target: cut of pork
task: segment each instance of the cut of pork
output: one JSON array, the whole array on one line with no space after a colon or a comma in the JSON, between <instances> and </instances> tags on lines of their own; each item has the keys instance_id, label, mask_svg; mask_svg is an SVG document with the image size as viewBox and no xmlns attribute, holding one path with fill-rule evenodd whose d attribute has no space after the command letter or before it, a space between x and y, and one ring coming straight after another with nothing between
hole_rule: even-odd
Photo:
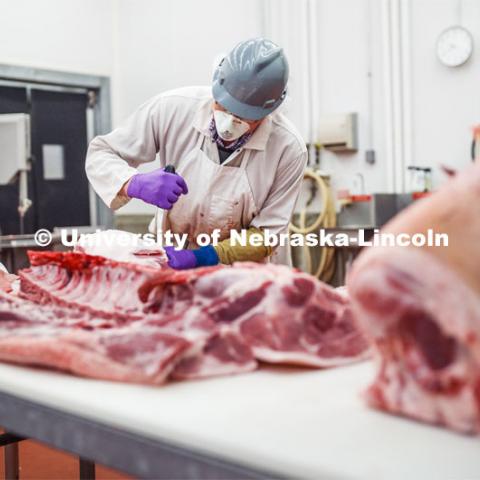
<instances>
[{"instance_id":1,"label":"cut of pork","mask_svg":"<svg viewBox=\"0 0 480 480\"><path fill-rule=\"evenodd\" d=\"M220 328L206 315L191 309L178 316L144 314L141 319L131 319L127 322L112 315L96 316L93 309L80 308L76 305L44 304L39 305L24 299L4 294L0 298L0 360L49 367L72 372L79 375L120 381L161 384L174 371L172 377L178 379L189 379L241 373L253 370L258 367L251 350L236 334L230 332L228 328Z\"/></svg>"},{"instance_id":2,"label":"cut of pork","mask_svg":"<svg viewBox=\"0 0 480 480\"><path fill-rule=\"evenodd\" d=\"M29 252L31 267L20 271L19 275L21 280L20 296L41 304L56 304L88 311L93 315L122 320L137 319L144 318L143 310L144 306L139 299L137 291L142 284L157 272L157 268L141 265L113 261L102 257L70 252Z\"/></svg>"},{"instance_id":3,"label":"cut of pork","mask_svg":"<svg viewBox=\"0 0 480 480\"><path fill-rule=\"evenodd\" d=\"M193 378L238 373L254 370L257 364L249 347L239 338L225 328L221 329L201 312L189 314L192 295L186 296L180 292L186 289L185 277L197 277L202 274L202 268L191 272L177 272L170 269L166 272L141 265L114 261L77 252L30 252L32 267L20 272L22 297L47 306L42 312L42 316L51 317L51 304L55 305L61 316L71 316L70 323L76 326L97 328L100 323L112 322L110 328L133 322L142 322L146 325L155 327L174 336L186 339L191 347L185 353L186 357L176 371L175 378ZM139 299L137 291L154 273L167 275L169 282L164 286L169 289L167 297L178 306L172 309L166 301L164 306L157 305L155 298L163 291L163 285L153 288L153 300L144 304ZM97 342L97 338L92 338L91 342Z\"/></svg>"},{"instance_id":4,"label":"cut of pork","mask_svg":"<svg viewBox=\"0 0 480 480\"><path fill-rule=\"evenodd\" d=\"M469 433L480 432L480 299L462 280L457 274L427 253L401 248L393 254L388 248L361 259L363 264L356 265L349 282L353 306L357 318L374 343L379 366L376 380L367 392L367 400L374 407Z\"/></svg>"},{"instance_id":5,"label":"cut of pork","mask_svg":"<svg viewBox=\"0 0 480 480\"><path fill-rule=\"evenodd\" d=\"M254 370L257 366L251 350L239 337L227 328L218 328L207 316L186 314L171 318L146 317L142 320L120 325L115 320L96 317L89 312L58 306L41 305L5 294L0 294L0 360L16 363L48 367L71 372L83 376L127 382L161 384L170 376L176 379L190 379L242 373Z\"/></svg>"},{"instance_id":6,"label":"cut of pork","mask_svg":"<svg viewBox=\"0 0 480 480\"><path fill-rule=\"evenodd\" d=\"M88 377L128 382L160 384L164 382L182 356L195 346L185 337L155 326L134 322L123 327L113 326L101 318L96 318L61 307L40 306L21 299L8 298L4 295L0 295L0 360L16 363L48 367L69 372Z\"/></svg>"},{"instance_id":7,"label":"cut of pork","mask_svg":"<svg viewBox=\"0 0 480 480\"><path fill-rule=\"evenodd\" d=\"M89 332L58 328L50 332L45 327L25 328L10 336L4 334L0 335L0 359L9 362L48 367L73 373L81 376L133 383L160 384L164 382L174 367L175 361L190 345L184 338L171 335L160 330L141 329L136 325L112 330L100 330Z\"/></svg>"},{"instance_id":8,"label":"cut of pork","mask_svg":"<svg viewBox=\"0 0 480 480\"><path fill-rule=\"evenodd\" d=\"M346 297L307 274L282 266L251 263L236 263L230 268L207 268L189 273L173 273L170 279L168 272L161 272L147 282L141 290L141 298L155 298L159 309L168 308L169 314L173 308L177 314L182 304L199 309L217 324L230 327L252 348L255 358L264 362L294 364L318 367L337 366L366 358L369 354L366 340L353 323ZM156 298L151 292L156 288Z\"/></svg>"},{"instance_id":9,"label":"cut of pork","mask_svg":"<svg viewBox=\"0 0 480 480\"><path fill-rule=\"evenodd\" d=\"M190 342L192 346L176 364L172 374L173 379L192 379L248 372L256 369L258 364L249 345L235 332L227 325L218 325L204 312L193 306L176 315L149 315L143 324L159 327L164 331L184 338Z\"/></svg>"},{"instance_id":10,"label":"cut of pork","mask_svg":"<svg viewBox=\"0 0 480 480\"><path fill-rule=\"evenodd\" d=\"M286 267L248 263L236 264L232 267L218 266L185 271L157 268L93 256L78 252L30 252L31 267L20 272L22 298L4 304L0 319L0 359L67 370L80 375L144 383L161 383L168 378L184 379L246 372L257 368L257 359L265 362L295 364L317 367L330 367L364 359L368 354L368 347L365 339L354 326L346 296L308 275Z\"/></svg>"},{"instance_id":11,"label":"cut of pork","mask_svg":"<svg viewBox=\"0 0 480 480\"><path fill-rule=\"evenodd\" d=\"M216 329L216 333L209 337L200 350L196 351L192 349L184 355L180 361L176 364L172 374L172 378L177 379L191 379L234 374L243 373L255 370L258 364L254 357L252 350L246 342L228 327L220 328Z\"/></svg>"},{"instance_id":12,"label":"cut of pork","mask_svg":"<svg viewBox=\"0 0 480 480\"><path fill-rule=\"evenodd\" d=\"M385 226L384 233L426 233L430 227L436 233L446 233L449 237L448 247L371 248L360 255L348 277L348 287L355 317L373 343L378 365L377 377L367 392L368 403L377 408L468 433L480 433L480 277L478 273L479 257L480 220L475 206L480 200L480 166L475 166L456 176L438 192L410 207Z\"/></svg>"}]
</instances>

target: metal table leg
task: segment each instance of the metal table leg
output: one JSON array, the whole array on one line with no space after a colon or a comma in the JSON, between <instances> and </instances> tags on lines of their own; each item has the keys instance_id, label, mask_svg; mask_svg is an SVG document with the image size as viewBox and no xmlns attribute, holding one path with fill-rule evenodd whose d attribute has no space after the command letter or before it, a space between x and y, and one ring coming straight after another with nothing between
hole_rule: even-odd
<instances>
[{"instance_id":1,"label":"metal table leg","mask_svg":"<svg viewBox=\"0 0 480 480\"><path fill-rule=\"evenodd\" d=\"M11 433L6 432L0 435L0 447L5 447L4 454L4 462L5 480L19 480L19 463L18 446L18 442L24 440L24 438Z\"/></svg>"},{"instance_id":2,"label":"metal table leg","mask_svg":"<svg viewBox=\"0 0 480 480\"><path fill-rule=\"evenodd\" d=\"M95 480L95 463L89 460L79 457L79 476L80 480Z\"/></svg>"},{"instance_id":3,"label":"metal table leg","mask_svg":"<svg viewBox=\"0 0 480 480\"><path fill-rule=\"evenodd\" d=\"M18 447L18 443L12 443L5 446L4 455L5 480L19 480L19 462Z\"/></svg>"}]
</instances>

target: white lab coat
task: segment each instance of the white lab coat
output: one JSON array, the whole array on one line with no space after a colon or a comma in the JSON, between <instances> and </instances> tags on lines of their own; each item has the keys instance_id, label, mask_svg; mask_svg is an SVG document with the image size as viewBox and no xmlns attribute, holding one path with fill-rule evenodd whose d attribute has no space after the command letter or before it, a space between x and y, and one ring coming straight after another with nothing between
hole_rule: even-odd
<instances>
[{"instance_id":1,"label":"white lab coat","mask_svg":"<svg viewBox=\"0 0 480 480\"><path fill-rule=\"evenodd\" d=\"M206 138L203 142L203 151L212 162L219 163L218 150L210 137L209 126L212 115L212 96L210 87L188 87L163 93L144 103L120 126L111 133L93 138L88 150L86 164L87 175L94 189L107 205L114 209L118 209L130 200L118 193L126 181L137 172L136 168L143 163L154 161L158 152L161 168L167 164L179 165L184 157L194 150L201 137ZM285 233L299 192L307 159L307 150L304 142L295 128L282 114L274 112L263 121L243 148L233 154L225 168L240 167L244 155L248 154L249 158L246 173L257 209L257 213L248 226L263 229L267 228L274 234ZM185 178L188 186L193 182L209 182L209 177L202 178Z\"/></svg>"}]
</instances>

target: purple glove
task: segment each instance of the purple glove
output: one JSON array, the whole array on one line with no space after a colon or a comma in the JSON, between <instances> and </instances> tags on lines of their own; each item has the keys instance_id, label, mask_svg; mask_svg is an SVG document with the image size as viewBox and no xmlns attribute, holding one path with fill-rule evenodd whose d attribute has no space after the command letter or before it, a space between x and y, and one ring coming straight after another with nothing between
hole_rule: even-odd
<instances>
[{"instance_id":1,"label":"purple glove","mask_svg":"<svg viewBox=\"0 0 480 480\"><path fill-rule=\"evenodd\" d=\"M127 189L127 195L132 198L140 199L147 203L151 204L163 209L170 210L181 194L188 194L188 189L185 180L180 176L176 174L166 172L162 169L158 169L148 173L134 175L130 180Z\"/></svg>"},{"instance_id":2,"label":"purple glove","mask_svg":"<svg viewBox=\"0 0 480 480\"><path fill-rule=\"evenodd\" d=\"M178 270L189 269L197 267L197 260L195 255L192 250L175 250L175 248L171 246L169 248L168 246L164 248L168 258L168 265L172 268Z\"/></svg>"}]
</instances>

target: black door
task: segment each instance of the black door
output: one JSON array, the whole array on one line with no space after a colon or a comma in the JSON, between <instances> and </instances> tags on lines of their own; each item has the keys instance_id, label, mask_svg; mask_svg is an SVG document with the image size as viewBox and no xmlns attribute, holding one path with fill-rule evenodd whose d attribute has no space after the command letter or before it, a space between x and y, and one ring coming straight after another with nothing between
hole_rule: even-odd
<instances>
[{"instance_id":1,"label":"black door","mask_svg":"<svg viewBox=\"0 0 480 480\"><path fill-rule=\"evenodd\" d=\"M86 117L87 99L86 94L68 93L32 89L31 96L32 153L34 158L33 174L35 189L35 211L37 228L45 228L50 230L56 227L90 225L88 181L84 170L87 145Z\"/></svg>"},{"instance_id":2,"label":"black door","mask_svg":"<svg viewBox=\"0 0 480 480\"><path fill-rule=\"evenodd\" d=\"M20 223L18 211L19 199L19 190L18 179L15 179L11 184L5 185L0 185L0 234L6 235L20 233ZM16 87L0 87L0 114L21 113L29 113L29 108L27 98L27 92L26 88ZM25 233L34 231L34 212L31 208L26 214L24 220ZM33 184L31 175L29 175L29 181L28 186L29 194L29 198L33 200Z\"/></svg>"},{"instance_id":3,"label":"black door","mask_svg":"<svg viewBox=\"0 0 480 480\"><path fill-rule=\"evenodd\" d=\"M25 87L0 87L0 113L29 113L31 129L32 169L28 176L29 197L33 203L26 215L24 222L24 233L32 233L41 228L51 229L64 226L81 226L90 224L88 181L84 169L87 142L86 121L87 94L32 89L29 96ZM20 234L20 223L18 213L18 180L10 185L0 187L0 234Z\"/></svg>"}]
</instances>

